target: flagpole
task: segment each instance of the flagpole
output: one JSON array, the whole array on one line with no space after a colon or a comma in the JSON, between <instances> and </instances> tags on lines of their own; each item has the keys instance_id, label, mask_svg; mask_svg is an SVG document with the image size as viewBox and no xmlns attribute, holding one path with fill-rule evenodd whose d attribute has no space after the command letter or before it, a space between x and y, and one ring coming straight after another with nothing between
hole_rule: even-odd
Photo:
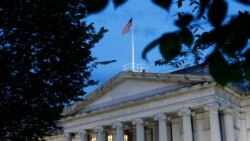
<instances>
[{"instance_id":1,"label":"flagpole","mask_svg":"<svg viewBox=\"0 0 250 141\"><path fill-rule=\"evenodd\" d=\"M133 31L134 27L134 22L133 20L132 29L132 71L134 72L135 71L135 67L134 54L134 29Z\"/></svg>"}]
</instances>

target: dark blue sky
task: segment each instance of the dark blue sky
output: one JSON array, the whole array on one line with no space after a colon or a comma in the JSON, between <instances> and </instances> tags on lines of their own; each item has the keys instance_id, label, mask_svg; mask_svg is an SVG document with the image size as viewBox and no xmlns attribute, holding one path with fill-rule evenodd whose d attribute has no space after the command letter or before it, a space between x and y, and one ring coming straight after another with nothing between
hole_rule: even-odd
<instances>
[{"instance_id":1,"label":"dark blue sky","mask_svg":"<svg viewBox=\"0 0 250 141\"><path fill-rule=\"evenodd\" d=\"M113 60L114 58L117 62L109 65L99 66L93 73L93 79L100 81L99 85L89 88L88 87L88 92L92 90L105 82L111 78L115 75L122 71L122 66L126 64L131 63L131 32L124 35L120 35L122 30L131 17L133 17L135 48L135 62L140 64L143 63L149 66L149 72L169 72L175 69L170 67L164 66L154 66L154 61L161 58L159 53L158 48L156 48L150 52L147 56L149 63L142 59L141 54L146 45L147 45L156 38L160 37L163 33L178 30L174 25L174 19L176 19L176 10L177 5L173 4L169 12L155 5L149 0L129 0L125 4L121 6L116 9L115 8L112 2L101 12L93 15L89 15L87 19L88 23L93 22L96 28L104 27L109 30L105 35L103 39L99 42L93 50L93 55L97 57L99 61ZM244 11L249 9L249 7L244 7L236 2L238 0L227 0L230 1L228 15L233 17L233 13L237 13L239 9ZM202 22L202 26L209 29L209 25L206 21ZM190 7L186 7L183 11L187 11L191 12L192 9ZM190 0L185 0L188 2Z\"/></svg>"}]
</instances>

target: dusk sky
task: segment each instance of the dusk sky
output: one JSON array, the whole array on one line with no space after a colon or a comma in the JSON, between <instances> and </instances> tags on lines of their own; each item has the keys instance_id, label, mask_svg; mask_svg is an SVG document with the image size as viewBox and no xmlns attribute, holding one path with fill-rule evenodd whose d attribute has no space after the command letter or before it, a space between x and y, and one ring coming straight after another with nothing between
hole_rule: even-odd
<instances>
[{"instance_id":1,"label":"dusk sky","mask_svg":"<svg viewBox=\"0 0 250 141\"><path fill-rule=\"evenodd\" d=\"M97 57L98 61L117 60L115 63L103 66L99 65L97 69L93 73L93 79L100 81L98 85L87 89L88 92L99 86L117 74L122 71L122 66L126 64L131 63L132 59L131 54L131 32L124 35L120 34L122 30L132 16L133 20L134 32L135 54L135 62L139 64L143 63L149 67L149 72L170 72L176 69L171 67L165 66L155 66L154 61L162 58L157 48L149 52L147 56L149 63L142 59L141 55L143 50L150 42L159 37L166 32L176 31L177 29L173 20L177 18L176 14L177 4L173 4L171 8L168 12L152 3L150 0L127 0L129 1L116 9L111 1L109 4L104 10L99 13L90 15L87 18L87 22L89 23L93 22L97 30L101 27L105 27L108 31L104 36L104 37L96 46L93 50L93 56ZM249 10L249 7L243 6L237 3L236 0L230 0L228 15L233 17L232 13L236 13L239 9L243 11L245 10ZM205 21L201 23L203 27L208 28L210 24L204 20ZM192 8L188 7L182 11L187 11L191 12Z\"/></svg>"}]
</instances>

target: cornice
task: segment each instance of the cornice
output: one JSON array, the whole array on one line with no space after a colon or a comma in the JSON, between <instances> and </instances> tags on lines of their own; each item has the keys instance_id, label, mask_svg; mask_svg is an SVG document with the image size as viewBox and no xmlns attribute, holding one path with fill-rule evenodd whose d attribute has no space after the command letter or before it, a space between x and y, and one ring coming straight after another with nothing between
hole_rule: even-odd
<instances>
[{"instance_id":1,"label":"cornice","mask_svg":"<svg viewBox=\"0 0 250 141\"><path fill-rule=\"evenodd\" d=\"M234 98L243 99L244 97L246 96L244 96L240 93L237 91L236 91L230 87L225 86L225 87L222 86L218 84L216 85L216 89L220 90L227 93L227 94L231 94L229 95L236 97Z\"/></svg>"},{"instance_id":2,"label":"cornice","mask_svg":"<svg viewBox=\"0 0 250 141\"><path fill-rule=\"evenodd\" d=\"M228 104L233 106L234 107L242 107L242 102L247 98L243 96L242 96L231 89L227 87L223 87L217 84L215 88L215 90L219 92L218 96L217 94L218 98L218 102L224 104L228 105Z\"/></svg>"}]
</instances>

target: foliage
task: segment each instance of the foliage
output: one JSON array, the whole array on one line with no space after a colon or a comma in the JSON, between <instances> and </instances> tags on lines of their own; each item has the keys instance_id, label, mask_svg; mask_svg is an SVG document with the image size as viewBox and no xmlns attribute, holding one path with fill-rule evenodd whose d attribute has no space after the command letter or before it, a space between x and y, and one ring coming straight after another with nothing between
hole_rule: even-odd
<instances>
[{"instance_id":1,"label":"foliage","mask_svg":"<svg viewBox=\"0 0 250 141\"><path fill-rule=\"evenodd\" d=\"M56 122L60 117L60 114L65 106L71 102L76 100L85 93L83 88L98 83L90 78L91 72L97 65L96 58L92 56L91 50L94 46L103 36L106 31L103 27L98 32L94 29L93 24L86 24L85 18L86 8L81 0L77 0L73 1L69 0L1 0L0 5L0 91L0 140L35 140L48 134L57 129Z\"/></svg>"},{"instance_id":2,"label":"foliage","mask_svg":"<svg viewBox=\"0 0 250 141\"><path fill-rule=\"evenodd\" d=\"M230 82L237 82L243 79L248 80L250 79L250 47L248 46L250 35L250 16L249 12L245 11L237 13L233 16L227 16L228 2L231 0L158 0L151 0L154 4L168 11L172 4L177 4L177 7L181 8L185 4L193 9L192 12L181 11L177 12L178 18L175 23L179 30L170 33L166 33L153 41L144 49L142 56L145 60L148 52L158 46L164 59L156 60L156 65L160 65L169 64L178 67L184 63L184 60L177 61L178 59L193 56L194 64L198 64L204 62L209 64L210 73L219 84L224 85ZM205 29L198 22L206 19L212 26L211 30ZM238 0L239 3L246 5L250 5L250 0ZM205 54L205 58L201 52L208 49L212 50L210 54ZM116 7L121 5L126 2L122 0L118 3L114 0ZM101 11L102 7L97 10L92 12L90 8L88 13L93 13Z\"/></svg>"}]
</instances>

